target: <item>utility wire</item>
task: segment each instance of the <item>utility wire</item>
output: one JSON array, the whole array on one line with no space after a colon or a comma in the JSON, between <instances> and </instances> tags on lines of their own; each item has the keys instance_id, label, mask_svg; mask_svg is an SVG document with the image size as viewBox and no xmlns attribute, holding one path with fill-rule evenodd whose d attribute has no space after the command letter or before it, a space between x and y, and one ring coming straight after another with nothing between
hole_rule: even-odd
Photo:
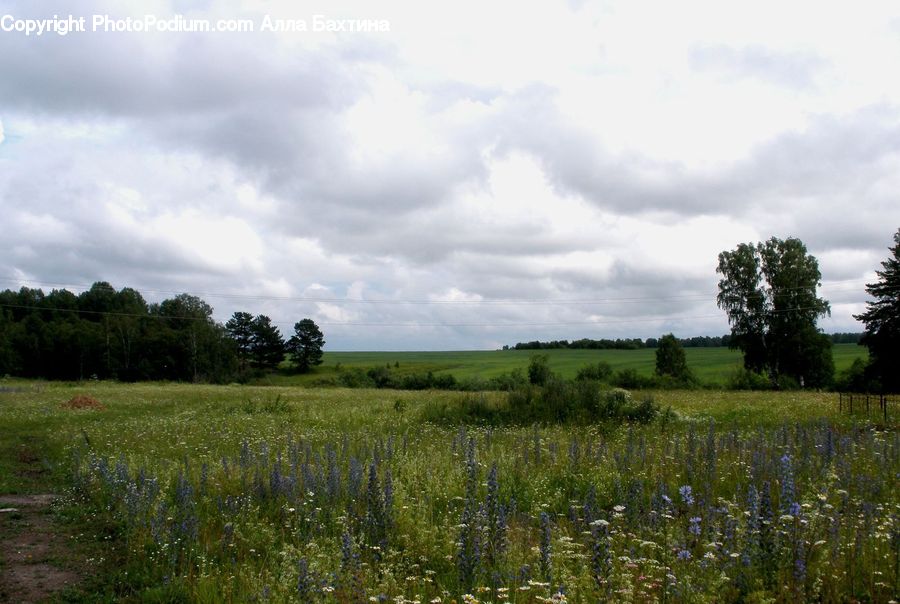
<instances>
[{"instance_id":1,"label":"utility wire","mask_svg":"<svg viewBox=\"0 0 900 604\"><path fill-rule=\"evenodd\" d=\"M332 297L328 298L309 296L280 296L235 294L211 292L189 292L166 290L144 289L144 292L159 294L178 295L185 293L203 298L219 298L226 299L347 304L431 305L537 306L578 305L596 305L626 302L688 300L700 301L717 299L707 294L687 294L683 295L616 297L585 299L548 299L524 298L465 300L391 299L387 298L353 299ZM0 278L0 282L31 283L39 285L69 287L84 291L90 290L94 285L89 286L18 279ZM835 291L853 291L857 288L847 287L834 288L835 284L866 281L864 279L848 279L831 282L818 287ZM778 291L789 291L812 289L808 286L781 287ZM110 286L109 291L116 294L116 289Z\"/></svg>"},{"instance_id":2,"label":"utility wire","mask_svg":"<svg viewBox=\"0 0 900 604\"><path fill-rule=\"evenodd\" d=\"M587 321L555 322L515 322L493 323L407 323L359 322L349 321L345 322L323 321L318 324L333 326L399 327L417 328L422 327L526 327L580 325L606 325L639 322L678 321L688 319L695 319L721 317L720 313L700 315L662 316L626 319ZM51 312L70 312L78 314L155 319L193 320L207 322L210 318L169 315L161 315L145 313L134 313L34 306L34 305L0 304L0 308L7 308ZM772 314L790 313L817 309L817 307L797 307L793 308L772 310ZM276 320L272 322L281 325L292 325L290 321Z\"/></svg>"}]
</instances>

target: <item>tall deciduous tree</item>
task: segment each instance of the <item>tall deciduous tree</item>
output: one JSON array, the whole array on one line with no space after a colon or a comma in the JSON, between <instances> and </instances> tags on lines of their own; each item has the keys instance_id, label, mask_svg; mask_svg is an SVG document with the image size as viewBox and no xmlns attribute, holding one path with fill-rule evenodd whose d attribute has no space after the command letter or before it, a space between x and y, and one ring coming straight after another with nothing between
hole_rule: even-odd
<instances>
[{"instance_id":1,"label":"tall deciduous tree","mask_svg":"<svg viewBox=\"0 0 900 604\"><path fill-rule=\"evenodd\" d=\"M869 370L880 383L883 390L890 392L900 392L900 229L894 234L894 244L890 249L891 255L881 263L883 270L875 271L880 279L875 283L867 284L866 291L874 300L867 302L867 311L854 317L866 324L866 330L860 342L869 348L870 362Z\"/></svg>"},{"instance_id":2,"label":"tall deciduous tree","mask_svg":"<svg viewBox=\"0 0 900 604\"><path fill-rule=\"evenodd\" d=\"M766 371L775 382L786 376L808 386L819 387L827 385L833 377L830 340L816 329L816 319L831 312L828 302L816 295L821 275L816 258L808 253L804 244L797 238L779 239L774 237L758 244L740 244L733 250L720 253L717 273L721 274L717 304L727 313L732 329L731 347L743 350L745 368L759 372Z\"/></svg>"},{"instance_id":3,"label":"tall deciduous tree","mask_svg":"<svg viewBox=\"0 0 900 604\"><path fill-rule=\"evenodd\" d=\"M312 367L322 363L322 349L325 343L324 337L320 329L311 319L306 318L294 324L295 333L288 342L288 348L291 355L291 359L299 372L308 372Z\"/></svg>"}]
</instances>

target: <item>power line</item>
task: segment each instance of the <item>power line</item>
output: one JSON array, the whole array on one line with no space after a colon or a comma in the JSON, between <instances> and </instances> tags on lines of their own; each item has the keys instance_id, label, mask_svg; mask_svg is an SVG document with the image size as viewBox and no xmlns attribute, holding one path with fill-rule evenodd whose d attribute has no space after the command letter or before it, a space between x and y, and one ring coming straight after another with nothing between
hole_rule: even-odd
<instances>
[{"instance_id":1,"label":"power line","mask_svg":"<svg viewBox=\"0 0 900 604\"><path fill-rule=\"evenodd\" d=\"M596 305L626 302L689 300L698 301L717 299L709 294L692 294L661 296L648 296L614 297L586 299L566 299L504 298L473 300L443 300L372 298L366 299L334 298L326 298L310 296L282 296L237 294L213 292L189 292L169 290L143 289L147 293L178 295L185 293L199 297L228 299L341 304L431 305L535 306L580 305ZM32 283L37 285L70 287L84 291L90 290L94 285L89 286L20 279L0 278L0 281L20 283ZM835 284L862 282L866 279L847 279L830 282L819 287L835 291L852 291L856 288L834 288ZM781 291L789 291L811 289L807 286L778 288ZM109 291L116 293L115 287L110 286Z\"/></svg>"},{"instance_id":2,"label":"power line","mask_svg":"<svg viewBox=\"0 0 900 604\"><path fill-rule=\"evenodd\" d=\"M432 327L504 327L512 328L525 327L583 325L604 325L643 322L658 322L721 317L721 313L700 315L662 316L626 319L561 322L515 322L493 323L405 323L361 322L345 321L347 322L322 321L318 324L333 326L396 327L409 328ZM0 308L9 308L49 312L71 312L77 314L153 319L166 319L208 321L210 318L173 315L162 315L146 313L134 313L36 306L0 303ZM817 309L817 307L796 307L769 311L773 314L791 313ZM291 321L276 320L272 322L281 325L291 325Z\"/></svg>"}]
</instances>

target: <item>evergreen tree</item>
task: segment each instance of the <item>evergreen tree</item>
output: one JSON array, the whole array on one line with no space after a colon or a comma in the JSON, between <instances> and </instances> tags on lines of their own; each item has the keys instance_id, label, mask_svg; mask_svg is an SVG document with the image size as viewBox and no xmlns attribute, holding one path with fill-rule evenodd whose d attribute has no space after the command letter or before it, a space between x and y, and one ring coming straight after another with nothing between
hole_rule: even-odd
<instances>
[{"instance_id":1,"label":"evergreen tree","mask_svg":"<svg viewBox=\"0 0 900 604\"><path fill-rule=\"evenodd\" d=\"M277 326L273 324L267 315L258 315L251 323L251 361L255 367L262 369L275 369L283 361L285 353L285 342Z\"/></svg>"},{"instance_id":2,"label":"evergreen tree","mask_svg":"<svg viewBox=\"0 0 900 604\"><path fill-rule=\"evenodd\" d=\"M305 318L294 325L295 333L288 342L288 349L291 355L291 359L298 371L302 373L308 372L312 367L322 363L322 349L325 343L323 335L319 328L311 319Z\"/></svg>"},{"instance_id":3,"label":"evergreen tree","mask_svg":"<svg viewBox=\"0 0 900 604\"><path fill-rule=\"evenodd\" d=\"M226 322L225 327L226 331L229 336L235 343L240 369L244 371L250 358L253 345L254 336L253 329L253 318L251 314L247 312L234 312L231 318Z\"/></svg>"},{"instance_id":4,"label":"evergreen tree","mask_svg":"<svg viewBox=\"0 0 900 604\"><path fill-rule=\"evenodd\" d=\"M870 360L869 371L872 377L880 381L881 389L887 392L900 392L900 228L894 235L894 244L890 249L891 255L881 263L883 269L876 272L879 279L876 283L866 284L866 291L874 300L867 302L867 311L854 317L866 324L866 330L860 342L869 349Z\"/></svg>"}]
</instances>

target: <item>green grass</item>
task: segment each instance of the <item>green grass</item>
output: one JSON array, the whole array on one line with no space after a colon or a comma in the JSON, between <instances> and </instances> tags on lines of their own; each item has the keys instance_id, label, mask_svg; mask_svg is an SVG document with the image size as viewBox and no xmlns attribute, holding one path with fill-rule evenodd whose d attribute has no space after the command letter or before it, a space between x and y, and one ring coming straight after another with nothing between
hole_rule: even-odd
<instances>
[{"instance_id":1,"label":"green grass","mask_svg":"<svg viewBox=\"0 0 900 604\"><path fill-rule=\"evenodd\" d=\"M551 369L566 378L574 378L578 370L585 365L602 361L608 362L614 370L633 369L644 375L651 375L655 368L655 349L625 350L558 350L541 351L519 350L497 351L401 352L325 352L322 365L309 374L303 375L274 374L261 381L273 385L312 385L317 380L335 376L338 364L344 368L367 368L388 365L399 374L427 372L448 373L461 380L468 378L489 378L518 369L525 370L532 354L545 354L549 356ZM741 365L741 352L724 347L716 348L685 348L688 364L698 378L705 383L723 385L734 370ZM836 372L848 368L856 358L867 358L867 349L854 344L836 344L833 349Z\"/></svg>"},{"instance_id":2,"label":"green grass","mask_svg":"<svg viewBox=\"0 0 900 604\"><path fill-rule=\"evenodd\" d=\"M878 430L864 418L838 414L837 395L811 392L661 391L652 393L663 407L671 406L678 418L671 425L625 426L617 430L598 425L514 426L500 428L441 426L422 421L422 410L434 403L455 402L460 393L146 383L17 384L18 390L0 392L0 442L5 453L26 446L39 451L45 470L36 474L15 458L4 462L0 492L68 492L68 502L59 513L96 549L103 546L83 601L297 602L298 561L336 590L310 601L365 601L382 593L391 600L459 602L465 590L483 602L539 603L553 593L540 573L541 512L547 513L551 526L552 584L566 584L569 602L659 600L667 571L676 576L683 588L666 593L670 602L731 602L745 579L748 601L888 601L896 592L893 551L887 538L900 508L896 436ZM796 582L792 549L782 546L771 554L775 584L756 565L743 580L729 553L716 548L731 547L722 532L730 517L741 536L746 531L745 500L749 484L771 484L777 521L784 454L793 458L797 498L809 522L802 527L808 550L809 584ZM482 560L472 586L462 585L457 565L461 528L470 491L481 504L489 501L488 472L496 464L499 478L499 501L509 507L507 548L495 562ZM585 502L593 499L597 517L608 521L611 554L607 588L592 579L590 557L595 537L582 518ZM675 499L682 484L729 514L678 503L666 530L644 519L660 484ZM379 533L374 519L389 471L392 481L392 521L386 533ZM293 495L271 493L272 469L296 475L305 487ZM106 410L69 410L60 406L74 395L93 395ZM342 564L341 535L351 535L359 566ZM353 458L361 463L360 495L348 494ZM507 597L480 590L501 570ZM329 458L335 460L341 492L328 495ZM694 540L687 519L703 515L704 530L716 531ZM175 494L181 477L189 482L187 505ZM196 522L196 535L185 539L179 528ZM353 598L355 580L365 592L365 600ZM690 562L674 558L676 551L691 551ZM829 438L836 448L830 461L824 447ZM838 525L828 520L828 506L837 510ZM154 477L161 491L158 497L147 486ZM369 467L376 459L373 491ZM519 574L528 565L531 584ZM395 357L402 366L416 357Z\"/></svg>"}]
</instances>

